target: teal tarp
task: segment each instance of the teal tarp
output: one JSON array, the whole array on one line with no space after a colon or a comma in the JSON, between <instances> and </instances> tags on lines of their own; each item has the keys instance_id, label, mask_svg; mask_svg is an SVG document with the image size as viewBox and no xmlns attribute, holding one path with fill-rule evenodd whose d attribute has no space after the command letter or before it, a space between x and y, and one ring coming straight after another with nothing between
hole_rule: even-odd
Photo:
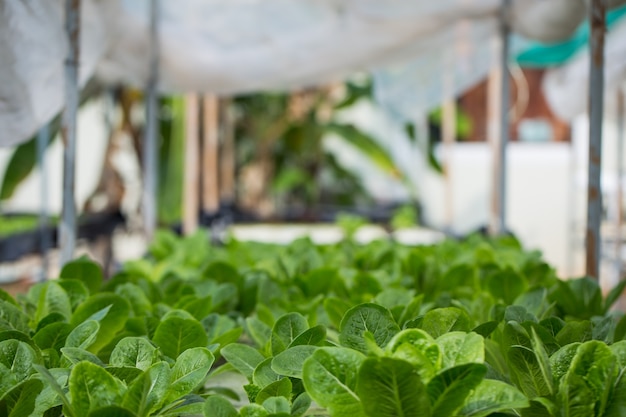
<instances>
[{"instance_id":1,"label":"teal tarp","mask_svg":"<svg viewBox=\"0 0 626 417\"><path fill-rule=\"evenodd\" d=\"M521 66L526 67L551 67L561 65L569 59L578 51L582 48L588 45L590 33L589 23L587 22L579 27L573 37L566 41L553 44L544 44L533 42L515 57L516 62ZM626 16L626 5L607 13L607 25L609 29L617 22Z\"/></svg>"}]
</instances>

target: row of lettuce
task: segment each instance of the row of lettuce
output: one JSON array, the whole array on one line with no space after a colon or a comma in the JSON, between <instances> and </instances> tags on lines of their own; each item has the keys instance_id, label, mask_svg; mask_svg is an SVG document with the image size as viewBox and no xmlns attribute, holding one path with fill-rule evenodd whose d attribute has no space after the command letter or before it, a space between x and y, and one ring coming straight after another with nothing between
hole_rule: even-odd
<instances>
[{"instance_id":1,"label":"row of lettuce","mask_svg":"<svg viewBox=\"0 0 626 417\"><path fill-rule=\"evenodd\" d=\"M537 252L525 252L512 236L491 240L475 236L463 241L446 241L433 246L408 247L384 240L362 246L348 240L335 245L317 246L305 239L284 247L233 241L224 246L211 246L204 232L182 239L166 232L158 235L147 258L131 262L110 280L104 281L99 266L84 258L66 265L58 279L34 285L28 293L14 298L0 290L0 416L174 416L241 417L327 415L339 417L434 416L626 416L626 316L610 309L624 288L620 285L604 297L596 281L586 278L561 282Z\"/></svg>"}]
</instances>

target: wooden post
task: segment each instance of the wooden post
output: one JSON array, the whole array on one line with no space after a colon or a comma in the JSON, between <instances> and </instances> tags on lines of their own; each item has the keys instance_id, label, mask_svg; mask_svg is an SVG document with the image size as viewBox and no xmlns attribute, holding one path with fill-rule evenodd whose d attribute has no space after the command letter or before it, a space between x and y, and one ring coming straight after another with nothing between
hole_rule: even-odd
<instances>
[{"instance_id":1,"label":"wooden post","mask_svg":"<svg viewBox=\"0 0 626 417\"><path fill-rule=\"evenodd\" d=\"M600 229L602 216L601 175L602 133L604 88L604 51L606 20L606 8L604 0L592 0L590 14L590 25L591 29L590 46L589 110L589 148L588 171L587 204L586 249L586 275L599 280L599 275L601 251L601 233Z\"/></svg>"},{"instance_id":2,"label":"wooden post","mask_svg":"<svg viewBox=\"0 0 626 417\"><path fill-rule=\"evenodd\" d=\"M236 167L235 144L235 124L231 99L222 99L221 110L223 131L220 161L220 198L224 205L228 207L232 206L235 201L235 173Z\"/></svg>"},{"instance_id":3,"label":"wooden post","mask_svg":"<svg viewBox=\"0 0 626 417\"><path fill-rule=\"evenodd\" d=\"M75 251L77 230L76 219L75 184L75 168L77 127L76 123L79 101L78 73L80 50L80 0L65 0L65 27L68 40L68 54L65 64L65 108L63 112L61 132L63 144L63 182L62 217L59 227L60 246L61 252L60 261L62 265L72 260Z\"/></svg>"},{"instance_id":4,"label":"wooden post","mask_svg":"<svg viewBox=\"0 0 626 417\"><path fill-rule=\"evenodd\" d=\"M206 95L203 101L203 138L202 161L202 204L203 214L214 215L219 209L220 200L219 187L219 144L218 140L219 132L219 100L217 96L213 95Z\"/></svg>"},{"instance_id":5,"label":"wooden post","mask_svg":"<svg viewBox=\"0 0 626 417\"><path fill-rule=\"evenodd\" d=\"M183 206L183 233L187 235L191 234L197 230L198 224L199 194L199 168L200 162L198 133L199 135L199 100L196 94L188 94L185 98L185 150L184 173Z\"/></svg>"}]
</instances>

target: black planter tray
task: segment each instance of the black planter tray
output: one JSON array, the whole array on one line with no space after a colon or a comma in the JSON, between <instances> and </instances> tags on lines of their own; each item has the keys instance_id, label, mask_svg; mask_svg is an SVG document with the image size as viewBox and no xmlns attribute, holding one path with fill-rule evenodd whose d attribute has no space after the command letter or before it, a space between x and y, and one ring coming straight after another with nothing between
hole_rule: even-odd
<instances>
[{"instance_id":1,"label":"black planter tray","mask_svg":"<svg viewBox=\"0 0 626 417\"><path fill-rule=\"evenodd\" d=\"M58 244L58 233L56 225L50 225L43 228L39 228L13 234L0 238L0 262L9 262L17 260L27 255L37 254L41 254L44 247L42 240L45 236L51 248L56 248ZM117 212L101 213L83 215L79 220L78 233L78 238L89 241L93 241L100 237L110 235L118 225L125 223L125 218L118 210Z\"/></svg>"}]
</instances>

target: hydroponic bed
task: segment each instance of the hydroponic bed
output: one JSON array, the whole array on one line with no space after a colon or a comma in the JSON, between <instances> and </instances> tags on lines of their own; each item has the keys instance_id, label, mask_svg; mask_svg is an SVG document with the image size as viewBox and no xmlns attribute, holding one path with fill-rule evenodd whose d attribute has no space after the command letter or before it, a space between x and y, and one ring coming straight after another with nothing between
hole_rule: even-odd
<instances>
[{"instance_id":1,"label":"hydroponic bed","mask_svg":"<svg viewBox=\"0 0 626 417\"><path fill-rule=\"evenodd\" d=\"M462 242L446 241L434 245L410 247L387 240L360 245L348 239L332 245L316 245L304 238L286 246L234 241L223 247L210 246L204 232L182 240L169 233L160 233L151 247L150 258L129 262L121 273L104 283L98 265L81 258L64 267L60 279L38 284L16 299L0 291L0 416L180 416L235 417L325 415L336 416L626 416L626 382L622 376L626 363L626 319L622 313L609 311L624 287L622 285L603 298L598 284L590 278L561 282L537 253L523 251L513 237L490 240L474 236Z\"/></svg>"}]
</instances>

